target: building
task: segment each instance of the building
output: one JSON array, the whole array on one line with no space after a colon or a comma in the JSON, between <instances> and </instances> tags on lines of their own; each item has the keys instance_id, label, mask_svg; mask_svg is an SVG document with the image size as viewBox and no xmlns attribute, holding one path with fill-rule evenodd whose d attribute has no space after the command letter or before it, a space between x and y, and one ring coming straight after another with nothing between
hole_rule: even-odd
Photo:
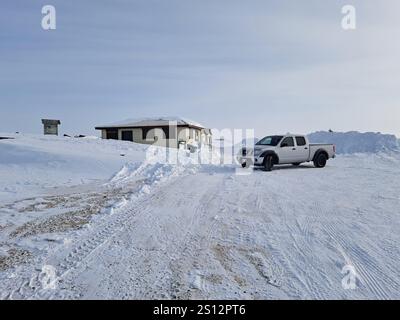
<instances>
[{"instance_id":1,"label":"building","mask_svg":"<svg viewBox=\"0 0 400 320\"><path fill-rule=\"evenodd\" d=\"M138 143L177 148L180 147L189 147L187 148L207 146L211 148L212 142L212 135L211 130L206 128L200 124L190 120L179 118L149 118L137 120L128 120L108 125L98 126L94 129L102 131L101 135L103 139L112 139L130 141Z\"/></svg>"},{"instance_id":2,"label":"building","mask_svg":"<svg viewBox=\"0 0 400 320\"><path fill-rule=\"evenodd\" d=\"M58 135L58 125L62 124L61 123L60 120L54 120L46 119L42 119L42 123L44 127L44 134L47 135Z\"/></svg>"}]
</instances>

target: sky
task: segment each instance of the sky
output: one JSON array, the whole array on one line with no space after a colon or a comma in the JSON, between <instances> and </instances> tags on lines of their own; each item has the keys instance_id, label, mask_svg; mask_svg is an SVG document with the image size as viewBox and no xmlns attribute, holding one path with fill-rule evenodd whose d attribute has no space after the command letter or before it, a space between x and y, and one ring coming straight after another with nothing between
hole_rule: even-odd
<instances>
[{"instance_id":1,"label":"sky","mask_svg":"<svg viewBox=\"0 0 400 320\"><path fill-rule=\"evenodd\" d=\"M96 134L94 126L126 119L159 116L180 116L198 121L211 128L254 128L257 136L290 132L307 133L318 130L348 131L352 130L391 133L400 137L400 18L400 2L396 0L326 0L248 0L115 0L111 1L93 0L1 0L0 5L0 132L14 132L41 133L41 118L61 119L60 134ZM56 30L43 30L41 26L43 5L53 5L56 9ZM356 8L356 30L342 29L342 7L348 3Z\"/></svg>"}]
</instances>

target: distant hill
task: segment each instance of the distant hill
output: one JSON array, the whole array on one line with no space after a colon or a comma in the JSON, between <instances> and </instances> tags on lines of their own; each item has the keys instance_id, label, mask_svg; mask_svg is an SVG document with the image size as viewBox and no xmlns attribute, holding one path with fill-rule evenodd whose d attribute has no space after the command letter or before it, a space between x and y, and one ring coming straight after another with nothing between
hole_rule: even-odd
<instances>
[{"instance_id":1,"label":"distant hill","mask_svg":"<svg viewBox=\"0 0 400 320\"><path fill-rule=\"evenodd\" d=\"M361 133L356 131L344 132L335 132L319 131L307 135L311 143L332 143L336 145L336 150L338 154L363 153L375 153L383 151L398 150L400 149L400 144L395 135L378 133L371 132Z\"/></svg>"}]
</instances>

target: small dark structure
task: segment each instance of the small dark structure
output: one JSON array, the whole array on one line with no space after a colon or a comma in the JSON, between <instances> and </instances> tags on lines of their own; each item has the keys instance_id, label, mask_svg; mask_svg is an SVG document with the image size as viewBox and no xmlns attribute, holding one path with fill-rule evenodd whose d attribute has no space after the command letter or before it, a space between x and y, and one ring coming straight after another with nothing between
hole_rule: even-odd
<instances>
[{"instance_id":1,"label":"small dark structure","mask_svg":"<svg viewBox=\"0 0 400 320\"><path fill-rule=\"evenodd\" d=\"M42 119L42 123L44 127L44 134L47 135L58 135L58 125L62 124L61 123L60 120Z\"/></svg>"}]
</instances>

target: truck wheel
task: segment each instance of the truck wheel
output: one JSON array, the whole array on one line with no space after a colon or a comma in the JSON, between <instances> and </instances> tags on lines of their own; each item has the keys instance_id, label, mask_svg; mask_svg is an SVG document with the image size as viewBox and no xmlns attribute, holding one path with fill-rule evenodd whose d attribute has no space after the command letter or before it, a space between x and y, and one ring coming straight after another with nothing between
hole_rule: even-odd
<instances>
[{"instance_id":1,"label":"truck wheel","mask_svg":"<svg viewBox=\"0 0 400 320\"><path fill-rule=\"evenodd\" d=\"M320 153L322 154L319 154L313 162L314 162L314 166L318 168L322 168L325 167L327 160L327 158L325 154L324 153Z\"/></svg>"},{"instance_id":2,"label":"truck wheel","mask_svg":"<svg viewBox=\"0 0 400 320\"><path fill-rule=\"evenodd\" d=\"M298 166L302 163L292 163L293 166Z\"/></svg>"},{"instance_id":3,"label":"truck wheel","mask_svg":"<svg viewBox=\"0 0 400 320\"><path fill-rule=\"evenodd\" d=\"M264 160L264 167L265 171L272 171L273 165L273 157L271 155L267 155Z\"/></svg>"}]
</instances>

